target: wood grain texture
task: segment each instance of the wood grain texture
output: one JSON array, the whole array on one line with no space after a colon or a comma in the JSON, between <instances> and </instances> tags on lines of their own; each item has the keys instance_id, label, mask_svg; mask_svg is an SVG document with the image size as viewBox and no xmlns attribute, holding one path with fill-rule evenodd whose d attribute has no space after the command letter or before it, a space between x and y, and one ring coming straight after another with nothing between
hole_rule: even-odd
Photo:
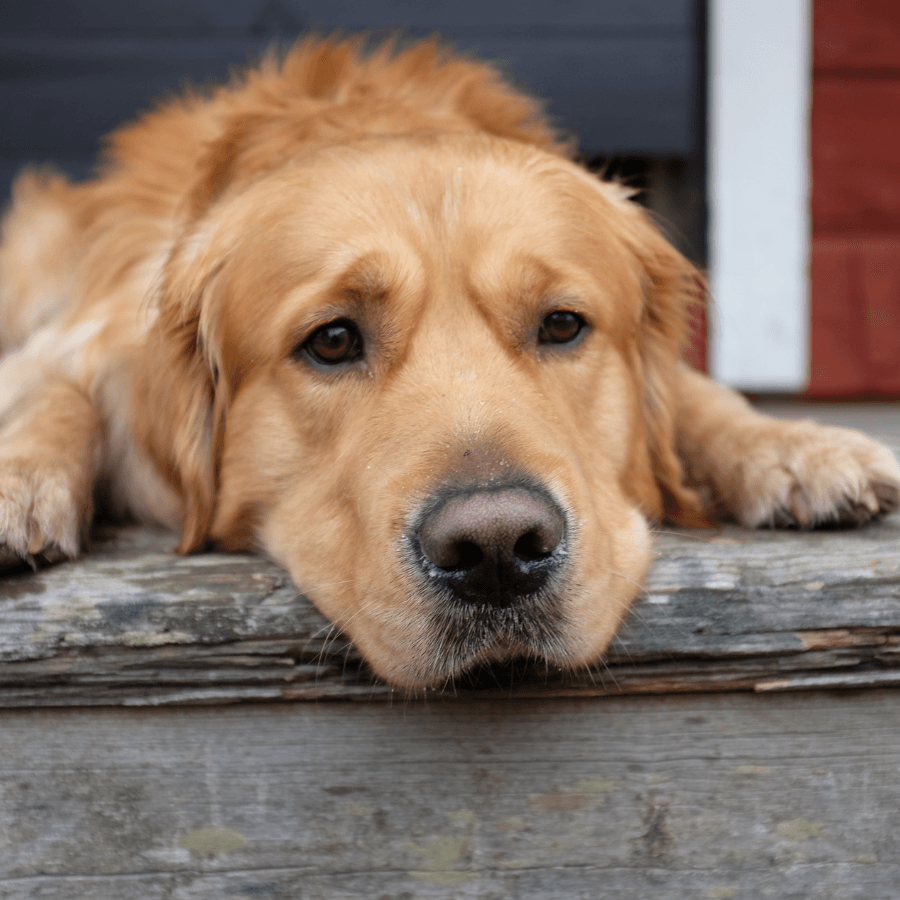
<instances>
[{"instance_id":1,"label":"wood grain texture","mask_svg":"<svg viewBox=\"0 0 900 900\"><path fill-rule=\"evenodd\" d=\"M893 900L900 875L900 749L900 725L894 693L872 692L862 695L717 696L484 703L446 699L423 704L284 704L186 710L50 710L0 713L0 896L10 900L213 900L255 897L289 900L476 898L480 900L595 900L599 897L651 900L806 898L818 900Z\"/></svg>"},{"instance_id":2,"label":"wood grain texture","mask_svg":"<svg viewBox=\"0 0 900 900\"><path fill-rule=\"evenodd\" d=\"M139 529L102 532L92 553L79 561L8 576L0 582L0 706L141 705L334 698L387 699L394 695L392 688L370 679L357 654L294 588L282 569L259 557L207 553L182 559L171 554L172 535ZM778 690L796 687L880 686L900 683L900 518L896 517L854 532L752 532L736 528L659 534L658 557L645 590L603 664L591 670L567 672L517 665L483 671L453 690L483 696L573 696L720 690Z\"/></svg>"}]
</instances>

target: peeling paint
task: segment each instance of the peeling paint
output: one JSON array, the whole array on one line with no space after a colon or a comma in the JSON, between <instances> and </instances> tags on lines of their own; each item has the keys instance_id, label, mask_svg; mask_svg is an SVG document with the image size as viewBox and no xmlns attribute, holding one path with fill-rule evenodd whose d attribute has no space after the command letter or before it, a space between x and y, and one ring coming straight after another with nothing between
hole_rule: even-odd
<instances>
[{"instance_id":1,"label":"peeling paint","mask_svg":"<svg viewBox=\"0 0 900 900\"><path fill-rule=\"evenodd\" d=\"M808 840L812 838L821 836L824 832L823 824L800 818L788 821L778 824L777 829L778 834L785 839L797 842Z\"/></svg>"},{"instance_id":2,"label":"peeling paint","mask_svg":"<svg viewBox=\"0 0 900 900\"><path fill-rule=\"evenodd\" d=\"M213 856L235 852L245 847L248 842L244 836L234 830L226 828L204 828L185 833L179 840L178 845L179 847L201 855Z\"/></svg>"}]
</instances>

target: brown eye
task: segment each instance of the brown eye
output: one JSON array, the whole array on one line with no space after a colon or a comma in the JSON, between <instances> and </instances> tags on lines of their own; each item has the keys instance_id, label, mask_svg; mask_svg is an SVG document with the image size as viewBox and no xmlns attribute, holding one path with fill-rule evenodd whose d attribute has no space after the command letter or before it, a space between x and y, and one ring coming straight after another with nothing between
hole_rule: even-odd
<instances>
[{"instance_id":1,"label":"brown eye","mask_svg":"<svg viewBox=\"0 0 900 900\"><path fill-rule=\"evenodd\" d=\"M356 325L351 320L338 320L322 326L314 331L301 346L300 350L315 362L327 366L334 366L354 361L362 356L363 345L362 338Z\"/></svg>"},{"instance_id":2,"label":"brown eye","mask_svg":"<svg viewBox=\"0 0 900 900\"><path fill-rule=\"evenodd\" d=\"M558 310L548 314L543 320L538 335L538 342L546 344L565 344L574 341L582 332L586 323L581 316L574 312L563 310Z\"/></svg>"}]
</instances>

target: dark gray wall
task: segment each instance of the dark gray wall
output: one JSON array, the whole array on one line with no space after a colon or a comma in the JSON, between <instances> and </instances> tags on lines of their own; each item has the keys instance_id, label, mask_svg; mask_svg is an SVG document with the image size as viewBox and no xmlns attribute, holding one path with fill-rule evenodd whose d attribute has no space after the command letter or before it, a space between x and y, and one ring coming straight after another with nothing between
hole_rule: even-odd
<instances>
[{"instance_id":1,"label":"dark gray wall","mask_svg":"<svg viewBox=\"0 0 900 900\"><path fill-rule=\"evenodd\" d=\"M460 47L499 62L516 83L548 101L548 111L559 126L576 135L587 157L602 154L688 157L697 148L697 32L694 0L455 0L449 4L416 0L170 0L4 0L0 8L0 195L4 194L11 176L25 161L52 162L78 176L88 173L101 135L188 82L198 84L221 78L276 41L284 45L310 29L321 32L370 30L378 38L400 27L412 37L438 32Z\"/></svg>"}]
</instances>

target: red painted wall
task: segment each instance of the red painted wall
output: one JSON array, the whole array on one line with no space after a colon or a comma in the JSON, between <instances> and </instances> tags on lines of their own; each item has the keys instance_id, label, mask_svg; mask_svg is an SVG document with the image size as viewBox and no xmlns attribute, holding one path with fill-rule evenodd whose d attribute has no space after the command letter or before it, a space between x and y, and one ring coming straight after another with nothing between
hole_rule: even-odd
<instances>
[{"instance_id":1,"label":"red painted wall","mask_svg":"<svg viewBox=\"0 0 900 900\"><path fill-rule=\"evenodd\" d=\"M812 168L811 357L811 396L900 395L900 2L896 0L814 0L814 63L811 135Z\"/></svg>"}]
</instances>

